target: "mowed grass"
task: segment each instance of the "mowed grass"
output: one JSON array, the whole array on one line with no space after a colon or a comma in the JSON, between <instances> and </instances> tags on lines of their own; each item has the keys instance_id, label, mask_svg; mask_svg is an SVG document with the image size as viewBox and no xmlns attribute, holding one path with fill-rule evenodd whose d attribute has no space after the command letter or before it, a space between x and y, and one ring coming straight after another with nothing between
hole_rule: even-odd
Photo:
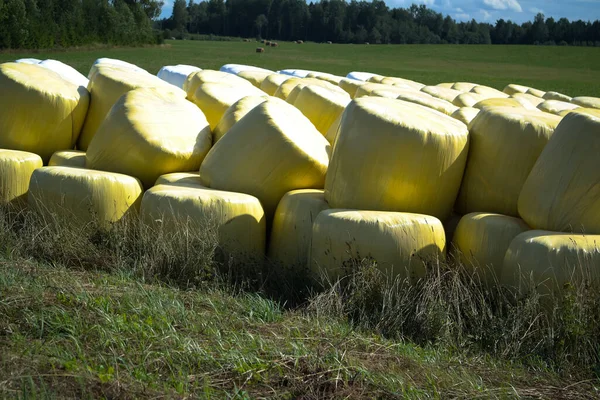
<instances>
[{"instance_id":1,"label":"mowed grass","mask_svg":"<svg viewBox=\"0 0 600 400\"><path fill-rule=\"evenodd\" d=\"M453 45L349 45L305 43L301 45L279 41L279 48L266 48L265 54L256 54L255 49L259 44L254 42L248 43L240 41L227 42L207 41L169 41L163 46L136 48L114 48L87 50L71 50L59 52L34 52L0 53L0 63L22 57L51 58L68 63L86 75L94 60L101 57L117 58L134 63L155 74L163 65L190 64L206 69L217 69L225 63L249 64L274 70L294 68L322 71L345 76L349 71L365 71L416 80L428 84L461 81L473 82L503 89L508 83L517 83L548 91L557 91L573 96L600 96L600 48L547 46Z\"/></svg>"}]
</instances>

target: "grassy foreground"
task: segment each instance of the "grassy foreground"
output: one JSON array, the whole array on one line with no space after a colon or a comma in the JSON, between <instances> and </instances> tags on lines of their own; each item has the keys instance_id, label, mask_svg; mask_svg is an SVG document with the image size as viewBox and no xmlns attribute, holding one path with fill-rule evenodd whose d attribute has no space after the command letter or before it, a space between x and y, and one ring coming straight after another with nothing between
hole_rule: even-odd
<instances>
[{"instance_id":1,"label":"grassy foreground","mask_svg":"<svg viewBox=\"0 0 600 400\"><path fill-rule=\"evenodd\" d=\"M250 64L274 70L289 68L300 68L344 75L351 71L364 71L412 79L428 84L435 84L447 81L468 81L503 89L508 83L517 83L548 91L553 90L573 96L583 95L600 96L600 80L596 79L600 71L600 48L543 46L427 45L347 45L306 43L302 45L280 42L278 48L268 48L265 54L254 53L258 43L246 43L241 41L228 42L206 41L167 41L166 45L156 47L70 50L61 52L17 53L0 53L0 63L24 57L51 58L70 64L86 75L94 60L101 57L116 58L132 62L155 74L163 65L184 64L195 65L205 69L217 69L227 63Z\"/></svg>"}]
</instances>

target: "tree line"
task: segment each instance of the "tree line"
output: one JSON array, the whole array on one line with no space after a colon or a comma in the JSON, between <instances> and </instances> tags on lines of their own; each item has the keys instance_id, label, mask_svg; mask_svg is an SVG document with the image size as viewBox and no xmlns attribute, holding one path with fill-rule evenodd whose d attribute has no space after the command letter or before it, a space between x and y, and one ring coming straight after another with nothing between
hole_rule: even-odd
<instances>
[{"instance_id":1,"label":"tree line","mask_svg":"<svg viewBox=\"0 0 600 400\"><path fill-rule=\"evenodd\" d=\"M171 17L158 21L157 26L164 30L166 37L184 38L188 34L209 34L222 36L249 37L284 40L307 40L319 42L354 43L417 44L543 44L600 46L600 21L572 21L562 18L557 21L539 14L531 21L519 24L501 19L494 24L482 23L472 20L468 22L458 22L449 16L445 16L423 5L413 5L408 8L390 8L382 0L366 1L323 0L308 3L304 0L211 0L199 2L175 0Z\"/></svg>"},{"instance_id":2,"label":"tree line","mask_svg":"<svg viewBox=\"0 0 600 400\"><path fill-rule=\"evenodd\" d=\"M32 49L81 46L98 43L117 45L135 45L155 43L163 38L161 34L153 31L152 20L159 16L163 3L159 0L0 0L0 49Z\"/></svg>"}]
</instances>

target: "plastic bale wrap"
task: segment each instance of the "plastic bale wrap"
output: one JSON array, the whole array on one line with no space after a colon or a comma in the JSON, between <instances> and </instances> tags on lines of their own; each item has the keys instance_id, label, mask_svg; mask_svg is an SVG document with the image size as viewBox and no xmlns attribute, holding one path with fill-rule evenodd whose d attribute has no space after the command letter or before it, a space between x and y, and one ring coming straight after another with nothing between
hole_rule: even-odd
<instances>
[{"instance_id":1,"label":"plastic bale wrap","mask_svg":"<svg viewBox=\"0 0 600 400\"><path fill-rule=\"evenodd\" d=\"M201 70L200 68L194 66L186 65L180 65L168 66L163 66L157 74L159 78L181 89L183 89L184 84L190 74L194 73Z\"/></svg>"},{"instance_id":2,"label":"plastic bale wrap","mask_svg":"<svg viewBox=\"0 0 600 400\"><path fill-rule=\"evenodd\" d=\"M306 189L292 191L283 196L277 207L272 226L268 253L270 260L281 266L298 270L307 267L310 248L313 224L318 215L322 211L330 209L324 198L324 190Z\"/></svg>"},{"instance_id":3,"label":"plastic bale wrap","mask_svg":"<svg viewBox=\"0 0 600 400\"><path fill-rule=\"evenodd\" d=\"M393 91L387 90L375 90L368 95L370 96L377 97L381 97L393 99L397 99L398 95L398 91L392 90ZM427 96L431 97L432 96L426 95Z\"/></svg>"},{"instance_id":4,"label":"plastic bale wrap","mask_svg":"<svg viewBox=\"0 0 600 400\"><path fill-rule=\"evenodd\" d=\"M350 96L342 96L338 94L321 87L310 85L303 88L293 104L297 108L308 118L322 135L326 136L329 129L336 120L343 112L350 101Z\"/></svg>"},{"instance_id":5,"label":"plastic bale wrap","mask_svg":"<svg viewBox=\"0 0 600 400\"><path fill-rule=\"evenodd\" d=\"M337 85L338 85L340 81L345 78L331 74L327 73L315 72L308 73L306 77L310 78L314 78L326 81L332 84Z\"/></svg>"},{"instance_id":6,"label":"plastic bale wrap","mask_svg":"<svg viewBox=\"0 0 600 400\"><path fill-rule=\"evenodd\" d=\"M364 84L362 81L347 78L343 78L338 84L338 86L344 90L349 94L351 98L355 97L356 92L360 86Z\"/></svg>"},{"instance_id":7,"label":"plastic bale wrap","mask_svg":"<svg viewBox=\"0 0 600 400\"><path fill-rule=\"evenodd\" d=\"M557 115L562 115L566 111L571 111L580 107L569 102L560 101L556 100L546 100L539 104L538 104L537 108L545 112Z\"/></svg>"},{"instance_id":8,"label":"plastic bale wrap","mask_svg":"<svg viewBox=\"0 0 600 400\"><path fill-rule=\"evenodd\" d=\"M91 96L90 106L77 144L79 149L86 151L89 145L100 126L111 109L121 96L134 89L141 88L156 88L165 92L169 92L184 99L185 97L185 92L155 76L147 73L125 68L108 65L101 65L97 67L97 71L90 79L89 89Z\"/></svg>"},{"instance_id":9,"label":"plastic bale wrap","mask_svg":"<svg viewBox=\"0 0 600 400\"><path fill-rule=\"evenodd\" d=\"M89 81L85 76L80 73L74 68L57 60L47 59L48 60L41 61L38 65L42 66L55 72L61 76L65 80L77 86L81 86L87 88Z\"/></svg>"},{"instance_id":10,"label":"plastic bale wrap","mask_svg":"<svg viewBox=\"0 0 600 400\"><path fill-rule=\"evenodd\" d=\"M462 214L474 212L488 212L517 217L517 201L523 185L540 154L560 121L560 117L546 113L529 111L524 109L503 107L495 107L481 110L469 125L470 137L470 145L469 156L459 195L456 204L456 210Z\"/></svg>"},{"instance_id":11,"label":"plastic bale wrap","mask_svg":"<svg viewBox=\"0 0 600 400\"><path fill-rule=\"evenodd\" d=\"M406 278L413 282L425 276L427 265L445 259L446 240L442 223L436 218L425 215L406 213L348 210L343 209L331 209L320 212L313 225L312 238L309 257L310 268L316 278L324 272L331 283L354 271L349 270L353 261L369 258L377 262L377 268L392 277Z\"/></svg>"},{"instance_id":12,"label":"plastic bale wrap","mask_svg":"<svg viewBox=\"0 0 600 400\"><path fill-rule=\"evenodd\" d=\"M332 84L328 82L314 78L294 78L286 81L279 87L274 96L284 100L288 98L297 85L314 85L318 86L323 87L341 95L346 95L346 92L338 86Z\"/></svg>"},{"instance_id":13,"label":"plastic bale wrap","mask_svg":"<svg viewBox=\"0 0 600 400\"><path fill-rule=\"evenodd\" d=\"M144 194L141 204L141 217L148 225L159 228L166 232L173 232L180 231L186 224L189 229L201 231L215 231L218 238L218 244L228 259L241 263L262 261L265 255L266 227L265 215L259 200L252 196L246 194L216 190L189 183L185 185L171 184L160 184L151 188Z\"/></svg>"},{"instance_id":14,"label":"plastic bale wrap","mask_svg":"<svg viewBox=\"0 0 600 400\"><path fill-rule=\"evenodd\" d=\"M229 73L212 70L200 70L189 75L183 85L183 89L186 93L188 99L192 100L199 86L209 83L218 83L227 84L234 87L243 86L253 87L252 83L245 79Z\"/></svg>"},{"instance_id":15,"label":"plastic bale wrap","mask_svg":"<svg viewBox=\"0 0 600 400\"><path fill-rule=\"evenodd\" d=\"M268 99L268 96L246 96L236 102L229 107L213 131L213 144L218 141L230 130L232 126L240 120L252 109Z\"/></svg>"},{"instance_id":16,"label":"plastic bale wrap","mask_svg":"<svg viewBox=\"0 0 600 400\"><path fill-rule=\"evenodd\" d=\"M202 186L199 173L197 172L178 172L176 173L172 173L161 175L155 182L154 186L163 185L169 185L192 186Z\"/></svg>"},{"instance_id":17,"label":"plastic bale wrap","mask_svg":"<svg viewBox=\"0 0 600 400\"><path fill-rule=\"evenodd\" d=\"M553 294L559 294L569 283L571 287L581 286L585 281L597 286L600 278L600 235L588 235L568 234L539 230L533 230L521 234L512 241L506 253L503 264L501 278L501 283L505 286L512 288L517 288L522 295L532 289L531 284L535 285L536 291L542 295Z\"/></svg>"},{"instance_id":18,"label":"plastic bale wrap","mask_svg":"<svg viewBox=\"0 0 600 400\"><path fill-rule=\"evenodd\" d=\"M293 79L290 76L281 74L274 73L274 74L269 75L265 78L261 84L260 89L272 97L276 93L278 89L283 83L289 79Z\"/></svg>"},{"instance_id":19,"label":"plastic bale wrap","mask_svg":"<svg viewBox=\"0 0 600 400\"><path fill-rule=\"evenodd\" d=\"M400 94L395 98L406 101L422 105L430 108L440 112L447 115L452 115L459 108L455 106L447 101L428 95L423 95L426 93L414 91L416 92L408 92Z\"/></svg>"},{"instance_id":20,"label":"plastic bale wrap","mask_svg":"<svg viewBox=\"0 0 600 400\"><path fill-rule=\"evenodd\" d=\"M452 103L456 97L462 94L462 92L457 90L453 89L444 88L436 86L426 86L421 89L421 91L428 94L432 96L446 101Z\"/></svg>"},{"instance_id":21,"label":"plastic bale wrap","mask_svg":"<svg viewBox=\"0 0 600 400\"><path fill-rule=\"evenodd\" d=\"M540 90L532 88L529 88L526 93L541 98L543 98L546 93L545 91Z\"/></svg>"},{"instance_id":22,"label":"plastic bale wrap","mask_svg":"<svg viewBox=\"0 0 600 400\"><path fill-rule=\"evenodd\" d=\"M38 154L46 163L55 151L74 148L87 112L90 98L86 89L67 82L55 72L35 64L15 63L0 64L0 148L26 151Z\"/></svg>"},{"instance_id":23,"label":"plastic bale wrap","mask_svg":"<svg viewBox=\"0 0 600 400\"><path fill-rule=\"evenodd\" d=\"M600 111L599 109L587 108L578 108L569 112L564 112L560 115L564 116L568 113L572 112L589 115L593 116L598 117L600 118Z\"/></svg>"},{"instance_id":24,"label":"plastic bale wrap","mask_svg":"<svg viewBox=\"0 0 600 400\"><path fill-rule=\"evenodd\" d=\"M306 78L308 74L312 73L317 71L306 70L300 69L286 69L278 71L278 73L287 75L300 78Z\"/></svg>"},{"instance_id":25,"label":"plastic bale wrap","mask_svg":"<svg viewBox=\"0 0 600 400\"><path fill-rule=\"evenodd\" d=\"M225 72L231 74L238 75L243 72L250 71L260 72L273 73L273 71L255 66L239 64L224 64L220 69L221 72Z\"/></svg>"},{"instance_id":26,"label":"plastic bale wrap","mask_svg":"<svg viewBox=\"0 0 600 400\"><path fill-rule=\"evenodd\" d=\"M600 159L598 155L600 151L600 118L575 111L564 117L527 178L519 197L518 206L519 214L532 228L563 232L578 232L590 234L600 234Z\"/></svg>"},{"instance_id":27,"label":"plastic bale wrap","mask_svg":"<svg viewBox=\"0 0 600 400\"><path fill-rule=\"evenodd\" d=\"M210 125L210 128L214 130L229 107L241 99L247 96L265 96L266 94L261 90L250 85L246 86L232 86L228 84L220 83L207 83L199 86L191 99L191 100L205 115Z\"/></svg>"},{"instance_id":28,"label":"plastic bale wrap","mask_svg":"<svg viewBox=\"0 0 600 400\"><path fill-rule=\"evenodd\" d=\"M490 98L489 96L473 93L464 93L459 95L453 100L452 104L458 107L472 107L479 102Z\"/></svg>"},{"instance_id":29,"label":"plastic bale wrap","mask_svg":"<svg viewBox=\"0 0 600 400\"><path fill-rule=\"evenodd\" d=\"M98 71L99 66L110 66L127 69L133 71L149 74L146 70L141 68L134 64L124 61L116 59L106 58L100 58L95 61L90 69L88 73L88 79L92 80L92 76Z\"/></svg>"},{"instance_id":30,"label":"plastic bale wrap","mask_svg":"<svg viewBox=\"0 0 600 400\"><path fill-rule=\"evenodd\" d=\"M402 93L406 93L406 89L405 89L391 85L387 85L379 83L366 83L358 87L356 92L354 98L358 98L366 96L371 96L374 92L378 92L382 91L400 94Z\"/></svg>"},{"instance_id":31,"label":"plastic bale wrap","mask_svg":"<svg viewBox=\"0 0 600 400\"><path fill-rule=\"evenodd\" d=\"M367 210L411 212L431 215L444 220L449 216L459 189L468 153L468 131L466 125L437 111L410 102L372 97L354 99L348 106L342 117L325 184L325 196L332 208L347 208Z\"/></svg>"},{"instance_id":32,"label":"plastic bale wrap","mask_svg":"<svg viewBox=\"0 0 600 400\"><path fill-rule=\"evenodd\" d=\"M25 206L27 202L27 196L29 188L30 179L34 170L43 167L43 162L39 155L22 151L0 149L0 203L3 207L8 205L19 209Z\"/></svg>"},{"instance_id":33,"label":"plastic bale wrap","mask_svg":"<svg viewBox=\"0 0 600 400\"><path fill-rule=\"evenodd\" d=\"M454 87L455 82L445 82L435 85L435 86L452 89L453 85Z\"/></svg>"},{"instance_id":34,"label":"plastic bale wrap","mask_svg":"<svg viewBox=\"0 0 600 400\"><path fill-rule=\"evenodd\" d=\"M378 75L373 75L366 80L366 82L377 83L381 83L384 79L388 78L386 76Z\"/></svg>"},{"instance_id":35,"label":"plastic bale wrap","mask_svg":"<svg viewBox=\"0 0 600 400\"><path fill-rule=\"evenodd\" d=\"M35 64L38 64L43 60L32 58L21 58L23 59L19 59L15 60L15 63Z\"/></svg>"},{"instance_id":36,"label":"plastic bale wrap","mask_svg":"<svg viewBox=\"0 0 600 400\"><path fill-rule=\"evenodd\" d=\"M251 83L255 87L260 89L263 82L268 76L273 74L272 72L256 71L241 71L237 76L245 79Z\"/></svg>"},{"instance_id":37,"label":"plastic bale wrap","mask_svg":"<svg viewBox=\"0 0 600 400\"><path fill-rule=\"evenodd\" d=\"M349 73L348 73L346 77L347 78L364 82L375 76L381 76L379 75L367 72L358 72L354 71Z\"/></svg>"},{"instance_id":38,"label":"plastic bale wrap","mask_svg":"<svg viewBox=\"0 0 600 400\"><path fill-rule=\"evenodd\" d=\"M488 98L490 99L483 100L475 104L473 107L481 110L486 109L501 107L505 108L508 107L527 110L532 111L539 111L536 107L527 101L514 98Z\"/></svg>"},{"instance_id":39,"label":"plastic bale wrap","mask_svg":"<svg viewBox=\"0 0 600 400\"><path fill-rule=\"evenodd\" d=\"M553 91L549 91L544 94L543 99L548 100L556 100L560 101L571 102L572 98L572 97L563 94L558 92Z\"/></svg>"},{"instance_id":40,"label":"plastic bale wrap","mask_svg":"<svg viewBox=\"0 0 600 400\"><path fill-rule=\"evenodd\" d=\"M522 103L527 102L531 105L535 107L536 107L543 102L544 102L544 99L534 96L530 94L522 93L518 93L511 96L511 98L513 98L517 100Z\"/></svg>"},{"instance_id":41,"label":"plastic bale wrap","mask_svg":"<svg viewBox=\"0 0 600 400\"><path fill-rule=\"evenodd\" d=\"M462 92L468 92L478 85L474 83L464 82L457 82L453 84L451 88Z\"/></svg>"},{"instance_id":42,"label":"plastic bale wrap","mask_svg":"<svg viewBox=\"0 0 600 400\"><path fill-rule=\"evenodd\" d=\"M62 151L58 151L53 154L48 163L48 166L61 166L81 168L85 168L86 164L86 153L82 151L76 150L66 150Z\"/></svg>"},{"instance_id":43,"label":"plastic bale wrap","mask_svg":"<svg viewBox=\"0 0 600 400\"><path fill-rule=\"evenodd\" d=\"M308 119L296 108L278 99L269 99L253 109L229 130L213 147L202 164L200 171L202 182L207 186L218 189L246 193L257 197L261 202L268 217L272 217L279 201L285 193L297 189L323 188L326 173L329 160L329 144Z\"/></svg>"},{"instance_id":44,"label":"plastic bale wrap","mask_svg":"<svg viewBox=\"0 0 600 400\"><path fill-rule=\"evenodd\" d=\"M473 93L483 95L487 97L488 98L507 98L510 96L509 95L505 93L494 88L492 88L487 86L479 85L472 88L470 92Z\"/></svg>"},{"instance_id":45,"label":"plastic bale wrap","mask_svg":"<svg viewBox=\"0 0 600 400\"><path fill-rule=\"evenodd\" d=\"M584 96L580 97L576 97L571 100L572 103L581 107L585 108L600 109L600 98L596 97L589 97Z\"/></svg>"},{"instance_id":46,"label":"plastic bale wrap","mask_svg":"<svg viewBox=\"0 0 600 400\"><path fill-rule=\"evenodd\" d=\"M134 177L116 173L78 168L54 166L40 168L34 171L31 179L28 198L29 206L45 217L55 217L80 226L90 222L95 221L103 228L128 216L137 214L143 191L141 183Z\"/></svg>"},{"instance_id":47,"label":"plastic bale wrap","mask_svg":"<svg viewBox=\"0 0 600 400\"><path fill-rule=\"evenodd\" d=\"M452 241L452 249L468 271L476 274L483 283L492 286L500 279L505 255L513 239L522 233L531 229L522 219L498 214L482 213L471 213L462 217L455 231Z\"/></svg>"},{"instance_id":48,"label":"plastic bale wrap","mask_svg":"<svg viewBox=\"0 0 600 400\"><path fill-rule=\"evenodd\" d=\"M293 105L297 98L300 93L304 87L308 86L308 84L303 82L297 84L294 88L289 94L286 98L285 101L292 105Z\"/></svg>"},{"instance_id":49,"label":"plastic bale wrap","mask_svg":"<svg viewBox=\"0 0 600 400\"><path fill-rule=\"evenodd\" d=\"M531 88L522 85L514 84L508 84L502 91L510 96L520 93L525 94L523 93L527 93L527 91Z\"/></svg>"},{"instance_id":50,"label":"plastic bale wrap","mask_svg":"<svg viewBox=\"0 0 600 400\"><path fill-rule=\"evenodd\" d=\"M386 78L382 79L380 83L392 85L403 86L412 88L414 90L418 91L427 85L422 84L422 83L407 79L395 77L384 77Z\"/></svg>"},{"instance_id":51,"label":"plastic bale wrap","mask_svg":"<svg viewBox=\"0 0 600 400\"><path fill-rule=\"evenodd\" d=\"M471 122L478 114L480 110L475 108L469 107L461 107L451 115L454 118L462 122L466 125L468 126Z\"/></svg>"},{"instance_id":52,"label":"plastic bale wrap","mask_svg":"<svg viewBox=\"0 0 600 400\"><path fill-rule=\"evenodd\" d=\"M209 150L212 142L210 130L206 119L200 110L182 97L166 92L162 92L155 89L137 89L127 93L114 105L88 147L85 164L89 168L121 173L137 177L146 188L151 187L160 175L173 172L198 170L202 161Z\"/></svg>"}]
</instances>

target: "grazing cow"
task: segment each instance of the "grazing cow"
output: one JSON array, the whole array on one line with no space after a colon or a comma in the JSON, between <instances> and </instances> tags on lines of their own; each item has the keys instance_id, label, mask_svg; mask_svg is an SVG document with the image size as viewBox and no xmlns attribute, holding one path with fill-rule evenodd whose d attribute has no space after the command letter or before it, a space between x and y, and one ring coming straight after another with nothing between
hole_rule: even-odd
<instances>
[{"instance_id":1,"label":"grazing cow","mask_svg":"<svg viewBox=\"0 0 600 400\"><path fill-rule=\"evenodd\" d=\"M256 52L259 53L264 53L265 51L265 49L261 47L257 47L259 48L256 48Z\"/></svg>"}]
</instances>

